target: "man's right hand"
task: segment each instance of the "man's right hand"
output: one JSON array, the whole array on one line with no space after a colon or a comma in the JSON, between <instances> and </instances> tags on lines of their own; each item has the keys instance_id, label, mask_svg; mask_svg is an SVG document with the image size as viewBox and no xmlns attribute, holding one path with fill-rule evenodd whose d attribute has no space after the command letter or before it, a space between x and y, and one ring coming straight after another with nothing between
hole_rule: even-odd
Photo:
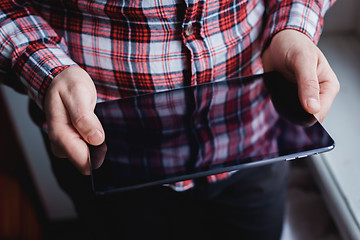
<instances>
[{"instance_id":1,"label":"man's right hand","mask_svg":"<svg viewBox=\"0 0 360 240\"><path fill-rule=\"evenodd\" d=\"M75 66L70 66L57 75L52 81L45 96L44 109L48 126L48 131L53 154L60 158L68 158L77 168L83 174L90 174L89 152L87 144L96 145L103 143L105 138L104 131L100 122L94 113L97 97L96 89L92 80L88 74L82 68Z\"/></svg>"}]
</instances>

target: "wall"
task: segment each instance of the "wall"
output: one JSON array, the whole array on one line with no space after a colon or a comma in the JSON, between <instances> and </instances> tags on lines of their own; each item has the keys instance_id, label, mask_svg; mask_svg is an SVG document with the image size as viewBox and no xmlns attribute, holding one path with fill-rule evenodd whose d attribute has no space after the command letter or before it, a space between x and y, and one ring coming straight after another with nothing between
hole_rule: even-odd
<instances>
[{"instance_id":1,"label":"wall","mask_svg":"<svg viewBox=\"0 0 360 240\"><path fill-rule=\"evenodd\" d=\"M359 15L360 13L355 10L359 9L360 3L358 0L337 0L333 7L329 10L325 17L324 34L347 34L356 32L360 33L360 19Z\"/></svg>"}]
</instances>

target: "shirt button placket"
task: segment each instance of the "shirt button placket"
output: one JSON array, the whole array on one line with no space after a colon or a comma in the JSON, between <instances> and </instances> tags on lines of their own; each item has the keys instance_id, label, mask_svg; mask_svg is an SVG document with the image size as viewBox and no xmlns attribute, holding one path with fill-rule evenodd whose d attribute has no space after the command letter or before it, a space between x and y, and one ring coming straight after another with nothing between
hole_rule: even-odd
<instances>
[{"instance_id":1,"label":"shirt button placket","mask_svg":"<svg viewBox=\"0 0 360 240\"><path fill-rule=\"evenodd\" d=\"M193 53L194 55L194 49L192 49L192 35L194 34L194 30L193 25L191 21L190 19L185 19L185 21L183 27L183 35L184 39L183 40L186 47L189 51L190 54L187 56L189 57L188 61L187 61L189 65L188 67L190 76L191 76L189 80L191 81L186 84L195 85L196 83L196 73L196 68L194 64ZM186 20L190 20L190 21L186 21Z\"/></svg>"}]
</instances>

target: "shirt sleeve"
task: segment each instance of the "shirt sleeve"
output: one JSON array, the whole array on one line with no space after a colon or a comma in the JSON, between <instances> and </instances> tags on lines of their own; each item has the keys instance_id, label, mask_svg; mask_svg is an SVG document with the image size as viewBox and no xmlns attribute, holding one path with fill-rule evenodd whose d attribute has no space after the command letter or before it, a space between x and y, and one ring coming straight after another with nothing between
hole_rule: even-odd
<instances>
[{"instance_id":1,"label":"shirt sleeve","mask_svg":"<svg viewBox=\"0 0 360 240\"><path fill-rule=\"evenodd\" d=\"M312 39L314 43L318 42L322 31L323 23L323 19L328 9L334 4L335 0L265 0L266 8L266 19L264 35L264 47L267 47L272 37L281 30L288 29L292 29L297 30L305 34Z\"/></svg>"},{"instance_id":2,"label":"shirt sleeve","mask_svg":"<svg viewBox=\"0 0 360 240\"><path fill-rule=\"evenodd\" d=\"M67 48L64 42L49 25L46 21L37 14L35 10L28 1L16 0L2 0L0 7L0 81L15 88L18 91L26 92L41 108L43 104L43 99L47 89L52 79L60 72L67 67L75 64L67 54Z\"/></svg>"}]
</instances>

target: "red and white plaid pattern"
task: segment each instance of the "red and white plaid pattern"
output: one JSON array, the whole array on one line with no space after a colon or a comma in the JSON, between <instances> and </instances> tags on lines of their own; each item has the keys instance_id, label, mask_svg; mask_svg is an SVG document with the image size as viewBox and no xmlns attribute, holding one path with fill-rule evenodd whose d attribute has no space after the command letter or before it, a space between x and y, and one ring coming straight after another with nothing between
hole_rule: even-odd
<instances>
[{"instance_id":1,"label":"red and white plaid pattern","mask_svg":"<svg viewBox=\"0 0 360 240\"><path fill-rule=\"evenodd\" d=\"M179 176L179 173L188 174L195 169L207 170L208 166L225 166L229 162L240 162L244 163L254 156L263 156L277 151L277 143L278 115L274 109L268 92L264 85L263 78L242 78L218 82L211 85L201 84L196 88L186 88L181 91L168 91L162 94L148 94L138 98L128 98L121 101L115 101L109 102L105 105L98 105L96 112L104 127L107 138L107 148L110 152L108 162L112 167L115 176L130 176L136 180L157 176ZM233 173L231 172L207 177L210 182L223 179ZM171 187L183 186L193 184L188 181L183 183L177 183ZM126 177L120 180L127 182Z\"/></svg>"},{"instance_id":2,"label":"red and white plaid pattern","mask_svg":"<svg viewBox=\"0 0 360 240\"><path fill-rule=\"evenodd\" d=\"M274 34L284 29L296 29L306 34L316 42L320 36L324 14L336 0L168 0L164 1L154 0L118 0L2 0L0 4L0 81L12 86L19 90L25 89L41 108L44 96L51 81L60 71L70 65L77 64L85 69L95 82L98 94L98 102L133 95L176 88L186 85L194 84L253 74L262 72L261 52ZM9 74L15 74L17 78L9 78Z\"/></svg>"}]
</instances>

